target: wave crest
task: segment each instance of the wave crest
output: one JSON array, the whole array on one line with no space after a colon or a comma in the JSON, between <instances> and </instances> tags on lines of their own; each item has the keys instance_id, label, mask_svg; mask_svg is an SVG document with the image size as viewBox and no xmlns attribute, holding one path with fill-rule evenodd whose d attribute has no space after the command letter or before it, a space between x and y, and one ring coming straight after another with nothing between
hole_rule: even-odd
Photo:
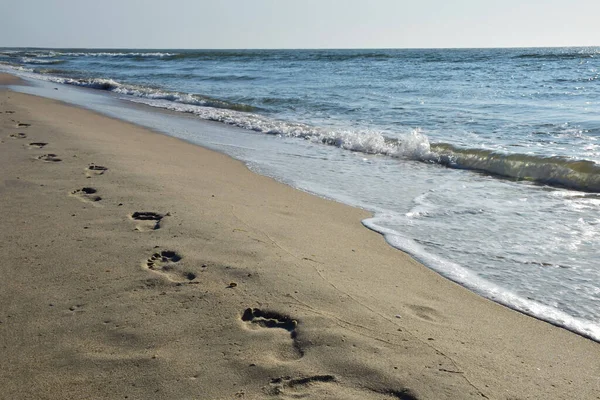
<instances>
[{"instance_id":1,"label":"wave crest","mask_svg":"<svg viewBox=\"0 0 600 400\"><path fill-rule=\"evenodd\" d=\"M473 170L519 180L524 180L583 191L592 192L600 192L600 166L594 162L586 160L574 160L563 157L544 157L522 154L506 154L494 152L489 150L471 149L460 149L447 144L437 144L432 147L432 151L436 158L436 162L448 167Z\"/></svg>"},{"instance_id":2,"label":"wave crest","mask_svg":"<svg viewBox=\"0 0 600 400\"><path fill-rule=\"evenodd\" d=\"M172 102L193 105L209 107L229 109L244 112L253 111L254 107L248 105L229 102L200 95L162 90L160 89L134 85L122 84L112 79L98 78L75 79L71 78L64 78L53 76L43 76L44 79L52 82L109 91L124 95L159 100L167 100Z\"/></svg>"}]
</instances>

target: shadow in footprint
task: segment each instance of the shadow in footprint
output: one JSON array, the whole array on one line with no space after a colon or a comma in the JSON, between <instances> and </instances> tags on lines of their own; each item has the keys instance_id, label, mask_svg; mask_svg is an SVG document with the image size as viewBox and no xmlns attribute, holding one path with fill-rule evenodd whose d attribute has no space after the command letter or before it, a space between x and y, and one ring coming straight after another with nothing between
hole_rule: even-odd
<instances>
[{"instance_id":1,"label":"shadow in footprint","mask_svg":"<svg viewBox=\"0 0 600 400\"><path fill-rule=\"evenodd\" d=\"M314 376L299 378L292 378L288 376L271 379L269 389L267 390L268 394L276 396L281 395L288 394L288 389L292 389L294 393L292 394L302 397L308 396L308 393L298 393L297 389L304 389L312 383L325 383L336 382L335 376L331 375L314 375Z\"/></svg>"},{"instance_id":2,"label":"shadow in footprint","mask_svg":"<svg viewBox=\"0 0 600 400\"><path fill-rule=\"evenodd\" d=\"M180 283L187 281L191 283L195 280L197 276L195 273L187 271L182 271L177 264L182 258L178 253L169 250L165 250L153 254L146 262L145 266L152 271L162 275L169 280L173 282Z\"/></svg>"},{"instance_id":3,"label":"shadow in footprint","mask_svg":"<svg viewBox=\"0 0 600 400\"><path fill-rule=\"evenodd\" d=\"M36 158L39 160L46 162L58 162L63 161L55 154L50 154L45 154L38 157Z\"/></svg>"},{"instance_id":4,"label":"shadow in footprint","mask_svg":"<svg viewBox=\"0 0 600 400\"><path fill-rule=\"evenodd\" d=\"M17 127L28 127L32 125L28 123L17 123Z\"/></svg>"},{"instance_id":5,"label":"shadow in footprint","mask_svg":"<svg viewBox=\"0 0 600 400\"><path fill-rule=\"evenodd\" d=\"M255 308L247 308L241 316L242 321L254 323L267 328L279 328L284 329L290 332L292 338L296 338L296 329L298 321L288 316L271 311L265 311Z\"/></svg>"},{"instance_id":6,"label":"shadow in footprint","mask_svg":"<svg viewBox=\"0 0 600 400\"><path fill-rule=\"evenodd\" d=\"M24 133L12 133L14 134L10 134L9 137L15 139L22 139L27 138L27 135Z\"/></svg>"},{"instance_id":7,"label":"shadow in footprint","mask_svg":"<svg viewBox=\"0 0 600 400\"><path fill-rule=\"evenodd\" d=\"M141 231L150 231L160 229L160 225L161 221L164 217L164 215L158 213L152 212L147 212L144 211L140 212L134 212L131 216L132 219L138 222L136 230Z\"/></svg>"},{"instance_id":8,"label":"shadow in footprint","mask_svg":"<svg viewBox=\"0 0 600 400\"><path fill-rule=\"evenodd\" d=\"M409 313L422 320L429 322L433 322L435 323L444 321L444 319L439 311L431 307L426 306L422 305L412 304L407 304L407 306Z\"/></svg>"},{"instance_id":9,"label":"shadow in footprint","mask_svg":"<svg viewBox=\"0 0 600 400\"><path fill-rule=\"evenodd\" d=\"M33 148L41 148L45 147L48 143L42 142L31 142L33 143L29 143L29 146Z\"/></svg>"},{"instance_id":10,"label":"shadow in footprint","mask_svg":"<svg viewBox=\"0 0 600 400\"><path fill-rule=\"evenodd\" d=\"M295 378L293 379L289 377L285 377L275 378L271 380L271 384L283 384L286 386L292 387L302 385L304 385L315 382L332 382L336 380L334 375L316 375L312 376L303 378Z\"/></svg>"},{"instance_id":11,"label":"shadow in footprint","mask_svg":"<svg viewBox=\"0 0 600 400\"><path fill-rule=\"evenodd\" d=\"M96 195L97 191L95 188L87 187L86 187L79 189L75 190L70 193L71 195L76 197L83 201L92 202L97 202L101 200L102 199L100 196Z\"/></svg>"},{"instance_id":12,"label":"shadow in footprint","mask_svg":"<svg viewBox=\"0 0 600 400\"><path fill-rule=\"evenodd\" d=\"M331 393L339 392L348 395L348 398L356 399L369 398L390 399L409 400L418 400L418 398L409 388L396 389L371 387L367 386L353 387L344 386L334 375L326 374L295 378L288 376L271 379L269 386L266 391L269 395L276 396L280 396L284 398L303 398L307 397L316 398L331 398Z\"/></svg>"},{"instance_id":13,"label":"shadow in footprint","mask_svg":"<svg viewBox=\"0 0 600 400\"><path fill-rule=\"evenodd\" d=\"M97 175L103 175L108 169L108 168L103 166L92 164L85 169L88 175L88 176Z\"/></svg>"},{"instance_id":14,"label":"shadow in footprint","mask_svg":"<svg viewBox=\"0 0 600 400\"><path fill-rule=\"evenodd\" d=\"M304 352L297 340L298 334L297 328L298 324L298 320L292 318L286 315L273 311L264 311L257 308L248 308L242 313L241 320L248 323L257 325L264 328L276 328L283 329L290 333L290 337L293 342L293 349L299 359L304 355Z\"/></svg>"}]
</instances>

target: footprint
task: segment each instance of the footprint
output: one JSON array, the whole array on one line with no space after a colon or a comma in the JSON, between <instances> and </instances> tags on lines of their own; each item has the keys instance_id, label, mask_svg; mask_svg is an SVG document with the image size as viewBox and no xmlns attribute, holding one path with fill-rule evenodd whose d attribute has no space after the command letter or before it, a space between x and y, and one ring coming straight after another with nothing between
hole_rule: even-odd
<instances>
[{"instance_id":1,"label":"footprint","mask_svg":"<svg viewBox=\"0 0 600 400\"><path fill-rule=\"evenodd\" d=\"M88 176L97 175L103 175L108 169L108 168L103 166L92 164L91 164L86 168L87 174Z\"/></svg>"},{"instance_id":2,"label":"footprint","mask_svg":"<svg viewBox=\"0 0 600 400\"><path fill-rule=\"evenodd\" d=\"M37 148L41 148L45 147L48 143L42 142L33 142L29 144L30 147Z\"/></svg>"},{"instance_id":3,"label":"footprint","mask_svg":"<svg viewBox=\"0 0 600 400\"><path fill-rule=\"evenodd\" d=\"M197 275L192 272L185 272L177 265L182 258L179 254L173 251L165 250L153 254L145 263L146 268L152 271L162 275L172 282L182 283L187 281L191 283L196 279Z\"/></svg>"},{"instance_id":4,"label":"footprint","mask_svg":"<svg viewBox=\"0 0 600 400\"><path fill-rule=\"evenodd\" d=\"M290 334L293 344L294 355L296 359L300 358L305 354L297 340L298 334L297 328L298 324L298 320L292 318L274 311L264 311L257 308L247 308L243 313L241 317L242 321L252 324L255 324L264 328L277 328L286 330Z\"/></svg>"},{"instance_id":5,"label":"footprint","mask_svg":"<svg viewBox=\"0 0 600 400\"><path fill-rule=\"evenodd\" d=\"M4 112L7 114L12 114L16 112L14 111L12 111L8 110Z\"/></svg>"},{"instance_id":6,"label":"footprint","mask_svg":"<svg viewBox=\"0 0 600 400\"><path fill-rule=\"evenodd\" d=\"M14 139L23 139L27 137L28 136L24 133L13 133L8 136Z\"/></svg>"},{"instance_id":7,"label":"footprint","mask_svg":"<svg viewBox=\"0 0 600 400\"><path fill-rule=\"evenodd\" d=\"M332 382L336 380L335 376L331 375L317 375L303 378L296 378L292 379L291 377L285 377L275 378L271 380L271 384L279 385L284 384L285 386L292 387L300 385L305 385L314 382Z\"/></svg>"},{"instance_id":8,"label":"footprint","mask_svg":"<svg viewBox=\"0 0 600 400\"><path fill-rule=\"evenodd\" d=\"M268 394L275 396L288 394L289 389L293 389L296 395L304 397L305 393L297 393L298 389L304 388L312 383L322 383L335 382L336 380L335 376L331 375L315 375L310 377L298 378L292 378L288 376L271 379L269 385Z\"/></svg>"},{"instance_id":9,"label":"footprint","mask_svg":"<svg viewBox=\"0 0 600 400\"><path fill-rule=\"evenodd\" d=\"M28 123L19 123L21 122L17 123L17 127L28 127L32 125Z\"/></svg>"},{"instance_id":10,"label":"footprint","mask_svg":"<svg viewBox=\"0 0 600 400\"><path fill-rule=\"evenodd\" d=\"M100 201L102 199L100 196L96 195L97 191L95 188L87 187L83 187L83 188L75 190L70 193L71 195L76 197L83 201L96 202Z\"/></svg>"},{"instance_id":11,"label":"footprint","mask_svg":"<svg viewBox=\"0 0 600 400\"><path fill-rule=\"evenodd\" d=\"M36 158L39 159L39 160L47 162L58 162L62 161L56 154L48 153L50 154L45 154Z\"/></svg>"},{"instance_id":12,"label":"footprint","mask_svg":"<svg viewBox=\"0 0 600 400\"><path fill-rule=\"evenodd\" d=\"M153 212L143 212L135 212L130 216L134 220L139 221L136 230L141 231L148 231L160 229L160 225L161 221L164 217L164 215Z\"/></svg>"},{"instance_id":13,"label":"footprint","mask_svg":"<svg viewBox=\"0 0 600 400\"><path fill-rule=\"evenodd\" d=\"M264 389L268 395L294 399L301 398L316 398L329 399L333 398L362 399L366 398L386 400L390 399L411 400L417 400L418 398L409 388L403 388L399 390L385 387L379 388L364 386L351 386L345 385L337 379L334 375L327 374L325 375L317 375L306 377L292 378L288 376L271 379L269 386Z\"/></svg>"},{"instance_id":14,"label":"footprint","mask_svg":"<svg viewBox=\"0 0 600 400\"><path fill-rule=\"evenodd\" d=\"M434 308L422 305L410 304L406 304L407 307L413 315L422 320L430 322L443 322L444 319L438 311Z\"/></svg>"},{"instance_id":15,"label":"footprint","mask_svg":"<svg viewBox=\"0 0 600 400\"><path fill-rule=\"evenodd\" d=\"M296 338L296 329L298 321L287 316L271 311L265 311L255 308L247 308L241 316L242 321L254 323L266 328L279 328L284 329L290 332L292 338Z\"/></svg>"}]
</instances>

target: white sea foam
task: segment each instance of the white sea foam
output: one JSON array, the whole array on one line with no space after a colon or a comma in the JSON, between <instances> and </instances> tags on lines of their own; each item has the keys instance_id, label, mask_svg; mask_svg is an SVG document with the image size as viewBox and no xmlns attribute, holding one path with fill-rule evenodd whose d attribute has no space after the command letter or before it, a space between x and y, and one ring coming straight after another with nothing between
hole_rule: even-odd
<instances>
[{"instance_id":1,"label":"white sea foam","mask_svg":"<svg viewBox=\"0 0 600 400\"><path fill-rule=\"evenodd\" d=\"M356 131L337 129L326 129L305 124L273 119L257 114L225 109L216 109L212 107L197 106L192 104L176 104L166 101L149 101L145 99L128 99L152 106L187 113L191 113L203 119L227 124L245 129L268 134L299 138L313 142L331 145L347 150L371 154L376 154L418 160L427 160L433 157L431 153L429 141L426 135L419 129L414 130L400 142L386 138L382 132L361 130Z\"/></svg>"},{"instance_id":2,"label":"white sea foam","mask_svg":"<svg viewBox=\"0 0 600 400\"><path fill-rule=\"evenodd\" d=\"M51 82L109 91L123 95L143 98L167 100L173 102L177 102L201 105L209 105L211 101L202 99L186 93L170 92L154 88L123 84L112 79L98 78L80 79L66 78L49 75L39 74L30 74L26 76ZM33 69L10 65L10 68L25 72L33 72Z\"/></svg>"},{"instance_id":3,"label":"white sea foam","mask_svg":"<svg viewBox=\"0 0 600 400\"><path fill-rule=\"evenodd\" d=\"M13 65L13 64L1 61L0 62L0 66L3 66L10 70L22 73L26 73L31 76L34 70L33 69L17 65Z\"/></svg>"},{"instance_id":4,"label":"white sea foam","mask_svg":"<svg viewBox=\"0 0 600 400\"><path fill-rule=\"evenodd\" d=\"M29 64L49 65L63 63L63 61L61 60L50 60L46 58L41 58L43 59L37 58L27 57L23 57L22 59L21 57L21 62Z\"/></svg>"},{"instance_id":5,"label":"white sea foam","mask_svg":"<svg viewBox=\"0 0 600 400\"><path fill-rule=\"evenodd\" d=\"M29 58L38 59L64 57L94 57L117 58L129 58L133 57L148 58L159 58L176 56L181 53L163 52L108 52L104 51L96 52L56 51L58 50L33 50L29 51L15 50L0 50L0 55L9 56L9 57L17 55Z\"/></svg>"},{"instance_id":6,"label":"white sea foam","mask_svg":"<svg viewBox=\"0 0 600 400\"><path fill-rule=\"evenodd\" d=\"M152 52L126 52L128 53L120 52L54 52L52 57L57 56L80 57L160 57L168 57L178 55L178 53Z\"/></svg>"}]
</instances>

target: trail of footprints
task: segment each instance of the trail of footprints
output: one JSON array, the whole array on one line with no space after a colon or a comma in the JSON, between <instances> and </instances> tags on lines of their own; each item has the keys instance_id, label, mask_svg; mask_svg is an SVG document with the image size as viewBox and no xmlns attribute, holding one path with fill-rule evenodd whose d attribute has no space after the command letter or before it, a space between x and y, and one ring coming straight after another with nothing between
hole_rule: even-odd
<instances>
[{"instance_id":1,"label":"trail of footprints","mask_svg":"<svg viewBox=\"0 0 600 400\"><path fill-rule=\"evenodd\" d=\"M268 329L280 329L289 332L292 347L297 359L304 357L304 352L298 339L298 327L299 321L287 315L274 311L255 308L246 308L239 319L250 326ZM179 285L183 283L197 283L197 276L194 272L186 271L180 263L183 257L177 252L170 250L162 250L154 253L146 260L143 266L148 270L162 276L168 280ZM294 378L288 376L271 379L267 391L269 395L286 395L290 390L292 397L304 396L297 391L309 389L312 384L337 384L339 380L333 375L326 374ZM130 219L136 222L136 231L154 231L160 229L162 220L170 213L164 214L148 211L136 211L130 215ZM72 191L70 195L83 201L95 203L103 200L94 187L83 187ZM88 178L105 174L108 168L100 165L90 164L86 169L86 174ZM410 400L415 399L410 392L400 392L390 391L384 394L393 398ZM50 153L35 157L41 161L54 163L62 161L56 154ZM45 142L31 142L28 147L32 148L41 149L49 144ZM11 134L8 137L15 139L27 139L27 134L20 132ZM18 122L16 127L25 128L32 125ZM10 110L4 113L12 113Z\"/></svg>"},{"instance_id":2,"label":"trail of footprints","mask_svg":"<svg viewBox=\"0 0 600 400\"><path fill-rule=\"evenodd\" d=\"M42 161L52 163L63 161L57 155L52 153L47 153L49 154L44 154L36 157L36 159ZM24 139L29 138L27 134L23 132L13 133L9 134L9 138L16 139ZM28 147L32 148L41 149L49 144L45 142L31 142ZM31 126L31 124L18 122L16 126L19 128L26 128ZM4 113L14 113L14 111L7 111Z\"/></svg>"}]
</instances>

